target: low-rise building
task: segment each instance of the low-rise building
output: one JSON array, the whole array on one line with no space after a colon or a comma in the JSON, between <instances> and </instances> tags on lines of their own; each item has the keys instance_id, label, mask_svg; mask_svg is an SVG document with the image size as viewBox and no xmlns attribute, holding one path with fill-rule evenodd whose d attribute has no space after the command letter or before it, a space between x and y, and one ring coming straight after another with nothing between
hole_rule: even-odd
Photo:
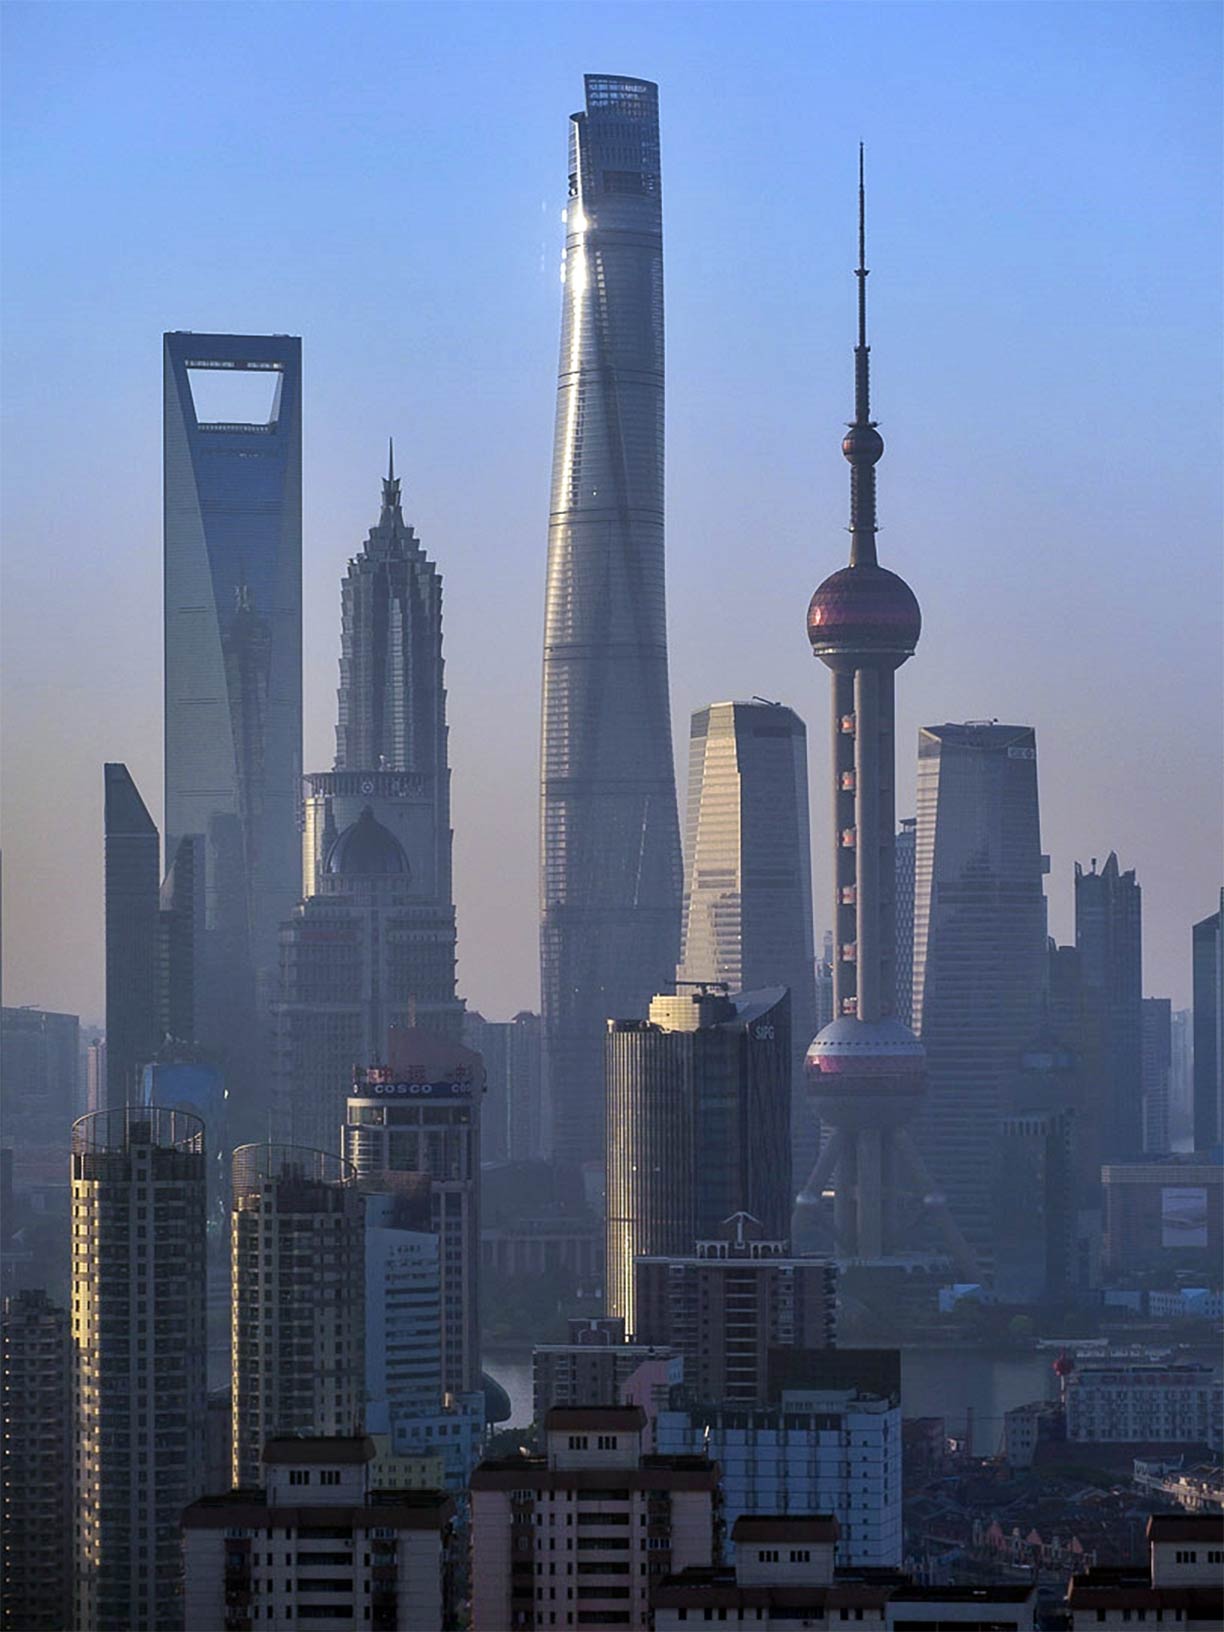
<instances>
[{"instance_id":1,"label":"low-rise building","mask_svg":"<svg viewBox=\"0 0 1224 1632\"><path fill-rule=\"evenodd\" d=\"M450 1620L448 1553L453 1502L440 1491L371 1489L374 1443L360 1437L272 1439L263 1450L265 1488L201 1498L183 1514L183 1545L186 1571L185 1632L304 1632L323 1627L364 1627L399 1632L446 1627Z\"/></svg>"},{"instance_id":2,"label":"low-rise building","mask_svg":"<svg viewBox=\"0 0 1224 1632\"><path fill-rule=\"evenodd\" d=\"M650 1627L650 1590L667 1573L714 1562L719 1472L704 1455L643 1455L645 1415L638 1406L607 1408L554 1408L544 1420L545 1455L486 1460L475 1470L471 1485L472 1624L476 1632L510 1632L514 1629L588 1626Z\"/></svg>"},{"instance_id":3,"label":"low-rise building","mask_svg":"<svg viewBox=\"0 0 1224 1632\"><path fill-rule=\"evenodd\" d=\"M1068 1376L1065 1395L1066 1435L1069 1442L1209 1445L1214 1450L1224 1445L1224 1381L1219 1370L1204 1364L1176 1364L1119 1363L1083 1366Z\"/></svg>"},{"instance_id":4,"label":"low-rise building","mask_svg":"<svg viewBox=\"0 0 1224 1632\"><path fill-rule=\"evenodd\" d=\"M667 1576L654 1590L654 1632L686 1632L695 1623L717 1622L737 1625L840 1628L852 1622L856 1632L912 1632L961 1627L967 1632L1030 1632L1035 1625L1036 1588L1030 1584L1014 1585L924 1587L899 1570L861 1570L836 1567L840 1526L831 1514L793 1514L742 1517L734 1525L735 1565L690 1569Z\"/></svg>"},{"instance_id":5,"label":"low-rise building","mask_svg":"<svg viewBox=\"0 0 1224 1632\"><path fill-rule=\"evenodd\" d=\"M1068 1595L1072 1632L1090 1627L1131 1625L1139 1621L1171 1621L1186 1629L1222 1627L1224 1618L1221 1582L1224 1577L1224 1514L1154 1514L1147 1523L1148 1561L1131 1566L1090 1570L1072 1579Z\"/></svg>"},{"instance_id":6,"label":"low-rise building","mask_svg":"<svg viewBox=\"0 0 1224 1632\"><path fill-rule=\"evenodd\" d=\"M595 1320L570 1319L568 1343L537 1345L533 1350L533 1391L534 1421L542 1423L548 1411L555 1408L622 1404L622 1387L643 1362L655 1360L672 1361L676 1352L671 1346L625 1342L623 1319L606 1317ZM682 1369L676 1368L677 1382Z\"/></svg>"},{"instance_id":7,"label":"low-rise building","mask_svg":"<svg viewBox=\"0 0 1224 1632\"><path fill-rule=\"evenodd\" d=\"M720 1467L725 1522L730 1531L742 1516L822 1513L835 1515L839 1526L838 1563L845 1566L896 1567L902 1557L902 1435L899 1385L884 1392L836 1375L837 1365L830 1364L826 1386L782 1387L767 1406L698 1405L658 1414L656 1436L659 1451L671 1454L705 1454ZM853 1351L829 1351L829 1359L853 1371Z\"/></svg>"}]
</instances>

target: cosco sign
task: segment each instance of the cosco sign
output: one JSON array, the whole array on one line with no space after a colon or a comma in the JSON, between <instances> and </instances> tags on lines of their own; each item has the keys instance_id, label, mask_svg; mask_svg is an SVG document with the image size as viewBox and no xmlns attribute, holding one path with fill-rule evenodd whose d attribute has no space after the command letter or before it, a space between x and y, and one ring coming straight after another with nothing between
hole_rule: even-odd
<instances>
[{"instance_id":1,"label":"cosco sign","mask_svg":"<svg viewBox=\"0 0 1224 1632\"><path fill-rule=\"evenodd\" d=\"M445 1082L374 1082L365 1084L359 1089L359 1093L375 1097L450 1097L471 1095L471 1085L467 1083Z\"/></svg>"}]
</instances>

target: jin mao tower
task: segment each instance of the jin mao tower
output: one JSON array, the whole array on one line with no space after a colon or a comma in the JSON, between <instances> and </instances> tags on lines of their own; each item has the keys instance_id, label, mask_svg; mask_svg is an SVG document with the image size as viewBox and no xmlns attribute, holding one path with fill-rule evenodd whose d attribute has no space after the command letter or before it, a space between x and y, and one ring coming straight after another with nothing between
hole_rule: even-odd
<instances>
[{"instance_id":1,"label":"jin mao tower","mask_svg":"<svg viewBox=\"0 0 1224 1632\"><path fill-rule=\"evenodd\" d=\"M815 1110L834 1129L806 1189L817 1197L831 1178L834 1182L836 1245L840 1254L874 1260L898 1249L906 1221L900 1216L906 1176L924 1198L935 1189L905 1126L921 1103L924 1083L924 1049L895 1012L895 882L894 713L895 671L914 653L921 629L920 606L906 582L877 563L875 467L885 447L870 413L867 329L863 161L860 147L859 206L858 341L855 351L855 416L841 447L851 467L850 562L819 585L808 607L808 631L813 651L832 671L832 774L834 853L834 1019L814 1038L806 1066ZM939 1208L952 1251L965 1263L969 1256L944 1210Z\"/></svg>"},{"instance_id":2,"label":"jin mao tower","mask_svg":"<svg viewBox=\"0 0 1224 1632\"><path fill-rule=\"evenodd\" d=\"M586 110L572 115L561 338L547 574L542 706L541 981L547 1079L556 1158L577 1163L601 1158L603 1146L603 1043L606 1018L640 1015L674 969L678 952L681 870L669 710L664 581L663 455L664 368L661 191L657 86L638 79L594 74L585 78Z\"/></svg>"}]
</instances>

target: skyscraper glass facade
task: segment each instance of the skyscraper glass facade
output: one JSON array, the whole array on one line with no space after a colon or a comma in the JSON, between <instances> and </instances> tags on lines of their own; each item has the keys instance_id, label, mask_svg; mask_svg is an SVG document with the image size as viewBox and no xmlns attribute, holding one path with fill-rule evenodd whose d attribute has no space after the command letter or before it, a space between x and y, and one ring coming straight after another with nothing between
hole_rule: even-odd
<instances>
[{"instance_id":1,"label":"skyscraper glass facade","mask_svg":"<svg viewBox=\"0 0 1224 1632\"><path fill-rule=\"evenodd\" d=\"M607 1017L640 1014L675 966L678 950L681 867L670 728L664 586L664 356L661 197L657 86L617 76L586 76L586 110L572 116L557 406L547 575L542 705L541 975L547 1075L555 1156L568 1163L600 1159L603 1148L603 1028Z\"/></svg>"},{"instance_id":2,"label":"skyscraper glass facade","mask_svg":"<svg viewBox=\"0 0 1224 1632\"><path fill-rule=\"evenodd\" d=\"M701 709L692 714L685 835L685 871L679 979L724 982L734 991L782 984L790 989L793 1056L791 1141L796 1172L805 1179L817 1156L818 1129L803 1096L803 1058L816 1026L806 736L804 723L789 707L765 702L725 702Z\"/></svg>"},{"instance_id":3,"label":"skyscraper glass facade","mask_svg":"<svg viewBox=\"0 0 1224 1632\"><path fill-rule=\"evenodd\" d=\"M914 1021L927 1055L927 1102L915 1125L915 1139L946 1194L952 1217L976 1249L989 1254L992 1239L991 1184L1006 1082L1039 1020L1046 965L1046 909L1040 844L1035 733L1030 727L971 722L922 728L919 736L913 989Z\"/></svg>"},{"instance_id":4,"label":"skyscraper glass facade","mask_svg":"<svg viewBox=\"0 0 1224 1632\"><path fill-rule=\"evenodd\" d=\"M301 654L301 341L290 336L236 336L174 332L164 339L165 853L174 857L181 837L199 833L205 840L205 959L199 975L201 1040L226 1046L240 1105L257 1091L259 1005L270 992L277 952L277 928L298 899L302 705ZM266 420L208 420L196 414L196 394L219 374L274 377L273 401Z\"/></svg>"},{"instance_id":5,"label":"skyscraper glass facade","mask_svg":"<svg viewBox=\"0 0 1224 1632\"><path fill-rule=\"evenodd\" d=\"M1106 1083L1103 1099L1102 1158L1111 1161L1134 1159L1143 1152L1142 991L1142 933L1141 892L1133 869L1123 873L1112 851L1099 872L1094 859L1090 870L1075 866L1076 941L1085 985L1098 994L1103 1009Z\"/></svg>"}]
</instances>

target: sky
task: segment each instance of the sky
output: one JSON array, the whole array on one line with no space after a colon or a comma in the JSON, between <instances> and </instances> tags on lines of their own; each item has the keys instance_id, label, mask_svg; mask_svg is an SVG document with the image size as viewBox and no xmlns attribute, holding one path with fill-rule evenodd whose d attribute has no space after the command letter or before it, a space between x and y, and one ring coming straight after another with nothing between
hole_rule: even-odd
<instances>
[{"instance_id":1,"label":"sky","mask_svg":"<svg viewBox=\"0 0 1224 1632\"><path fill-rule=\"evenodd\" d=\"M537 860L539 676L569 114L581 105L583 72L639 74L660 83L668 351L668 579L671 686L681 799L690 711L716 699L760 695L790 703L809 723L817 940L827 920L827 673L809 654L803 620L811 590L845 559L848 474L838 444L851 408L857 142L867 142L874 406L888 448L879 472L882 560L910 581L924 608L923 642L899 676L899 810L912 808L918 726L976 717L1035 725L1052 934L1073 939L1072 864L1116 852L1144 886L1145 992L1190 1002L1190 923L1214 909L1221 880L1221 10L1211 3L751 4L6 3L3 27L3 766L4 1000L102 1017L102 762L123 759L161 822L161 333L169 328L303 336L305 762L324 770L333 760L341 573L377 518L387 437L394 434L407 514L444 575L461 995L492 1019L538 1003Z\"/></svg>"}]
</instances>

